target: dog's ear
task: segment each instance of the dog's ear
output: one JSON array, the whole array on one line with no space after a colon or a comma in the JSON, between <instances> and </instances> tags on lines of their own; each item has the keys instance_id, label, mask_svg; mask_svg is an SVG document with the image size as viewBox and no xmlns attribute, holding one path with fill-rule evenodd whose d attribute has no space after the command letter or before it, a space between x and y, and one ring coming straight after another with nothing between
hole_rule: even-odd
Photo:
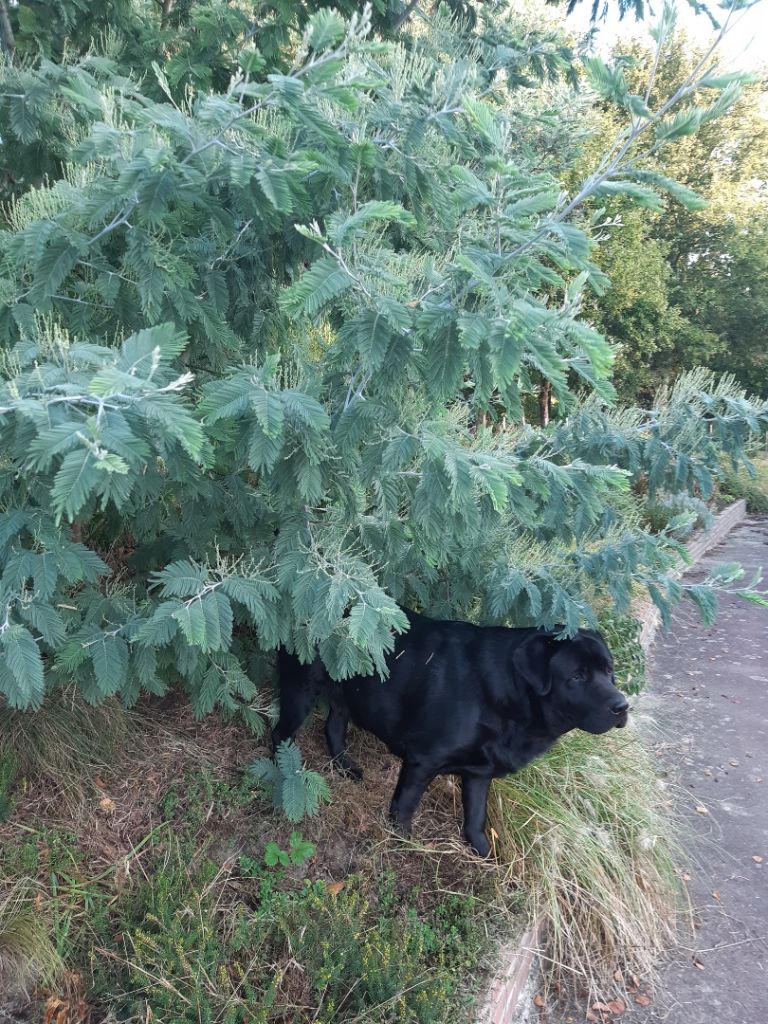
<instances>
[{"instance_id":1,"label":"dog's ear","mask_svg":"<svg viewBox=\"0 0 768 1024\"><path fill-rule=\"evenodd\" d=\"M512 659L513 668L516 676L520 678L540 696L546 695L551 690L550 661L554 652L553 643L554 634L546 632L538 632L533 634L515 649Z\"/></svg>"}]
</instances>

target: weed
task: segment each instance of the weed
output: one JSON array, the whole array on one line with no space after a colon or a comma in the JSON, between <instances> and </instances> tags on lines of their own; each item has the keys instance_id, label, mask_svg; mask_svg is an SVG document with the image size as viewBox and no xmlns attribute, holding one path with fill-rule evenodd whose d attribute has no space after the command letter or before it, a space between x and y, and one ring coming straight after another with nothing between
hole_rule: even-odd
<instances>
[{"instance_id":1,"label":"weed","mask_svg":"<svg viewBox=\"0 0 768 1024\"><path fill-rule=\"evenodd\" d=\"M282 850L276 842L269 842L265 848L264 857L264 862L267 867L273 867L278 864L286 867L290 865L301 866L314 855L316 848L313 843L303 840L299 832L292 832L290 838L289 849Z\"/></svg>"},{"instance_id":2,"label":"weed","mask_svg":"<svg viewBox=\"0 0 768 1024\"><path fill-rule=\"evenodd\" d=\"M400 1020L423 1024L447 1024L461 1019L459 976L477 957L483 936L470 920L477 907L451 899L427 922L415 911L386 910L373 884L351 875L339 891L330 891L322 881L305 881L300 888L286 891L273 886L259 888L255 907L234 897L232 869L219 867L204 857L192 863L172 843L120 919L124 953L100 958L94 984L120 1012L147 1015L160 1024L190 1024L214 1020L234 1024L279 1019L310 1019L327 1024L360 1019L373 1022ZM297 837L292 845L295 855L307 855L309 845ZM269 868L251 860L251 873L262 878Z\"/></svg>"},{"instance_id":3,"label":"weed","mask_svg":"<svg viewBox=\"0 0 768 1024\"><path fill-rule=\"evenodd\" d=\"M203 766L187 773L167 791L161 803L161 810L164 820L172 823L178 834L191 841L209 828L212 819L221 822L238 810L252 804L257 798L244 778L237 782L219 776L211 767Z\"/></svg>"}]
</instances>

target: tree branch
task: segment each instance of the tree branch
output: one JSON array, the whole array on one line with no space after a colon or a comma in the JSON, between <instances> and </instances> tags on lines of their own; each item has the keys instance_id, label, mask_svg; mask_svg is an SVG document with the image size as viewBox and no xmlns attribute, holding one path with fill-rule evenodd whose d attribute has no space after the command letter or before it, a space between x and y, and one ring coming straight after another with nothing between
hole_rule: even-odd
<instances>
[{"instance_id":1,"label":"tree branch","mask_svg":"<svg viewBox=\"0 0 768 1024\"><path fill-rule=\"evenodd\" d=\"M16 53L15 40L8 11L5 0L0 0L0 46L11 62L16 64Z\"/></svg>"}]
</instances>

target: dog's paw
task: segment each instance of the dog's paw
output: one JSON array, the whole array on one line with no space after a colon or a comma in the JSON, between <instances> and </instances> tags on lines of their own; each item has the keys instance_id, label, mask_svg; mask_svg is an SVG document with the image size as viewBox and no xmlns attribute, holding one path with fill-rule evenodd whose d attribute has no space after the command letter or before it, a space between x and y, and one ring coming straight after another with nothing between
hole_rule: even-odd
<instances>
[{"instance_id":1,"label":"dog's paw","mask_svg":"<svg viewBox=\"0 0 768 1024\"><path fill-rule=\"evenodd\" d=\"M363 771L353 759L344 753L333 760L333 767L341 774L357 782L362 781L363 777Z\"/></svg>"},{"instance_id":2,"label":"dog's paw","mask_svg":"<svg viewBox=\"0 0 768 1024\"><path fill-rule=\"evenodd\" d=\"M396 833L405 838L410 837L411 831L411 824L410 820L406 821L399 815L396 809L390 809L388 813L388 819L392 828Z\"/></svg>"},{"instance_id":3,"label":"dog's paw","mask_svg":"<svg viewBox=\"0 0 768 1024\"><path fill-rule=\"evenodd\" d=\"M491 846L484 832L480 832L471 836L465 834L465 840L475 853L482 858L487 858L491 852Z\"/></svg>"}]
</instances>

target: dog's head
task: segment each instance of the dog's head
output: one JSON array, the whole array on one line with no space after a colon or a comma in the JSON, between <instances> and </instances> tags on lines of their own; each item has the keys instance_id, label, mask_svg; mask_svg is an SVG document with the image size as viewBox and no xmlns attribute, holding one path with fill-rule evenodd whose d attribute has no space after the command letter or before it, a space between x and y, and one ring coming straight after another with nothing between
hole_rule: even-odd
<instances>
[{"instance_id":1,"label":"dog's head","mask_svg":"<svg viewBox=\"0 0 768 1024\"><path fill-rule=\"evenodd\" d=\"M573 638L558 641L552 632L538 631L527 638L513 653L513 666L516 674L542 698L553 715L568 728L579 728L595 735L614 729L626 726L629 707L627 700L615 684L612 656L601 634L590 630L580 630Z\"/></svg>"}]
</instances>

